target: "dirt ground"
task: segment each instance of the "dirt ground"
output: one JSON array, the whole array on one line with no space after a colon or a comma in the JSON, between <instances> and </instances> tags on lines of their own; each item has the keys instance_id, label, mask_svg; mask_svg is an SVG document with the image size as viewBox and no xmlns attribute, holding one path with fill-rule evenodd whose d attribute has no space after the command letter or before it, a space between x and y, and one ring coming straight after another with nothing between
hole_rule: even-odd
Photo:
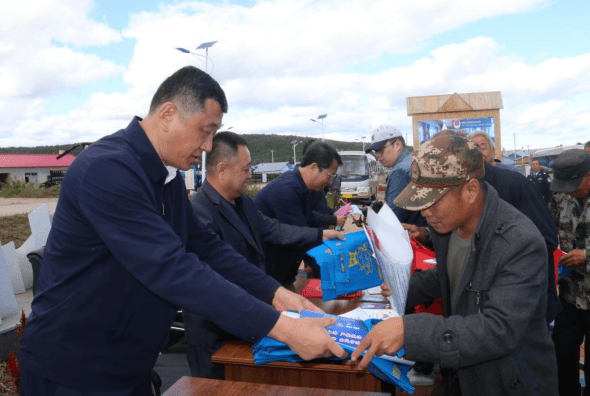
<instances>
[{"instance_id":1,"label":"dirt ground","mask_svg":"<svg viewBox=\"0 0 590 396\"><path fill-rule=\"evenodd\" d=\"M10 205L33 204L38 204L52 202L57 202L58 198L0 198L0 206Z\"/></svg>"}]
</instances>

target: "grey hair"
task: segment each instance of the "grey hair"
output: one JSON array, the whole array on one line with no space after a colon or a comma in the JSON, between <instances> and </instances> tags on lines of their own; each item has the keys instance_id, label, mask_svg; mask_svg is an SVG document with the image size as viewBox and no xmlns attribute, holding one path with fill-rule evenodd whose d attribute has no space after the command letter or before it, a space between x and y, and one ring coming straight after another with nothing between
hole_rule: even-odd
<instances>
[{"instance_id":1,"label":"grey hair","mask_svg":"<svg viewBox=\"0 0 590 396\"><path fill-rule=\"evenodd\" d=\"M481 130L477 130L472 132L467 135L467 138L471 140L475 137L480 136L485 137L492 151L495 151L495 148L494 143L490 136L485 132Z\"/></svg>"}]
</instances>

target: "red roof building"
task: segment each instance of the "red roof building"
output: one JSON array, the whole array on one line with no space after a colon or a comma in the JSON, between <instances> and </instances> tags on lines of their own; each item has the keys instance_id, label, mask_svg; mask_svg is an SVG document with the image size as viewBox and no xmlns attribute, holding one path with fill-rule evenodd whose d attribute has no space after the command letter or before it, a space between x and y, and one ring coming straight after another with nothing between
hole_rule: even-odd
<instances>
[{"instance_id":1,"label":"red roof building","mask_svg":"<svg viewBox=\"0 0 590 396\"><path fill-rule=\"evenodd\" d=\"M65 154L60 160L56 159L57 154L0 154L0 183L5 181L9 177L14 180L19 180L24 182L43 183L47 182L52 173L59 173L63 174L75 159L76 157L70 154Z\"/></svg>"}]
</instances>

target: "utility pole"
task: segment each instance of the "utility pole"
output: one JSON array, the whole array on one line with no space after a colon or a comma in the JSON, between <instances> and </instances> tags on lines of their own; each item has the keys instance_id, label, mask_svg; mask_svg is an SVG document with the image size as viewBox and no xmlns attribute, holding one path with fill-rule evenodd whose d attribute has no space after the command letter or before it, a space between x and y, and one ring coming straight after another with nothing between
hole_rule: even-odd
<instances>
[{"instance_id":1,"label":"utility pole","mask_svg":"<svg viewBox=\"0 0 590 396\"><path fill-rule=\"evenodd\" d=\"M270 150L271 154L271 162L274 163L274 149L272 149Z\"/></svg>"},{"instance_id":2,"label":"utility pole","mask_svg":"<svg viewBox=\"0 0 590 396\"><path fill-rule=\"evenodd\" d=\"M514 132L514 158L513 156L514 160L514 163L516 163L516 154L517 156L516 151L516 135Z\"/></svg>"},{"instance_id":3,"label":"utility pole","mask_svg":"<svg viewBox=\"0 0 590 396\"><path fill-rule=\"evenodd\" d=\"M294 160L294 167L296 164L296 146L302 142L300 141L294 140L290 143L293 144Z\"/></svg>"}]
</instances>

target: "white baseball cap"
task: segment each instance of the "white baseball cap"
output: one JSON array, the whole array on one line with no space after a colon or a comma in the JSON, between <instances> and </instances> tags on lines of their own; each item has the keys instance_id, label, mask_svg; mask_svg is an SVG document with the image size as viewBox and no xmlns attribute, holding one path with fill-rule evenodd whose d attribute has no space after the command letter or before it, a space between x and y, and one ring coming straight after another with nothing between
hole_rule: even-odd
<instances>
[{"instance_id":1,"label":"white baseball cap","mask_svg":"<svg viewBox=\"0 0 590 396\"><path fill-rule=\"evenodd\" d=\"M371 137L371 144L365 151L368 153L372 151L377 151L383 149L387 141L393 138L402 137L402 133L396 128L390 125L382 125L376 128Z\"/></svg>"}]
</instances>

